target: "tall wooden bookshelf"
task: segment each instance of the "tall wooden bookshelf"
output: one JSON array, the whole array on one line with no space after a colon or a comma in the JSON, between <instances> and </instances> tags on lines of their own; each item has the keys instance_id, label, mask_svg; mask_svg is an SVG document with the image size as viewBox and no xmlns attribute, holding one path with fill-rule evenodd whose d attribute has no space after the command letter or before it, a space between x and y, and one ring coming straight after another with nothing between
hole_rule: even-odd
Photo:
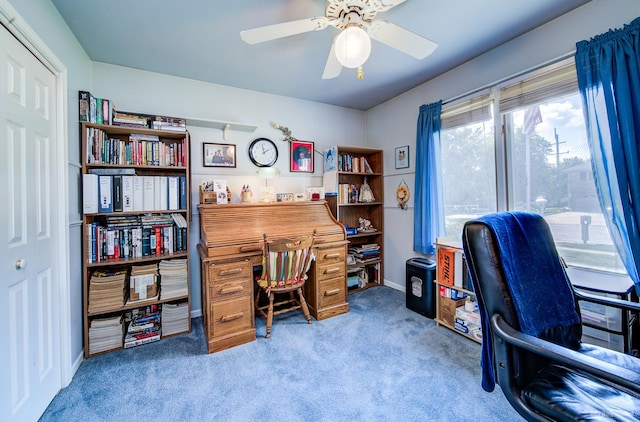
<instances>
[{"instance_id":1,"label":"tall wooden bookshelf","mask_svg":"<svg viewBox=\"0 0 640 422\"><path fill-rule=\"evenodd\" d=\"M189 225L190 207L189 134L185 131L162 130L106 125L81 122L81 135L83 200L83 253L82 257L84 344L85 358L191 331L191 315L189 272ZM136 312L144 315L146 311L159 312L159 318L151 320L160 328L159 336L139 334L137 341L127 338L127 317ZM157 268L155 283L148 282L153 278L131 278L132 271L146 267ZM112 274L120 274L116 283L106 290L99 283L98 275L108 276ZM140 323L140 331L145 331L145 325ZM107 188L111 183L111 198Z\"/></svg>"},{"instance_id":2,"label":"tall wooden bookshelf","mask_svg":"<svg viewBox=\"0 0 640 422\"><path fill-rule=\"evenodd\" d=\"M384 191L383 168L383 151L379 149L345 146L337 146L338 196L327 196L327 201L336 218L347 227L347 239L349 243L349 253L357 260L347 262L349 292L352 292L384 284L384 220L383 207ZM375 200L371 202L363 202L362 188L366 179ZM362 256L360 251L366 254L366 245L377 245L378 254L374 254L370 257ZM360 217L371 222L372 230L361 230ZM359 284L354 285L356 276L359 278Z\"/></svg>"}]
</instances>

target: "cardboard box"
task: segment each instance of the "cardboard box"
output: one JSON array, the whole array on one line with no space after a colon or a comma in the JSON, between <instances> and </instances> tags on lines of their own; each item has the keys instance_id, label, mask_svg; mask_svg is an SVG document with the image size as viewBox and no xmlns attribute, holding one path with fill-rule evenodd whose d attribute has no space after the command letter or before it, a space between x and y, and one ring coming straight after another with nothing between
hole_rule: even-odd
<instances>
[{"instance_id":1,"label":"cardboard box","mask_svg":"<svg viewBox=\"0 0 640 422\"><path fill-rule=\"evenodd\" d=\"M438 296L438 319L443 322L452 326L454 325L455 318L456 314L456 309L461 306L464 306L465 299L454 300L447 298L443 296Z\"/></svg>"}]
</instances>

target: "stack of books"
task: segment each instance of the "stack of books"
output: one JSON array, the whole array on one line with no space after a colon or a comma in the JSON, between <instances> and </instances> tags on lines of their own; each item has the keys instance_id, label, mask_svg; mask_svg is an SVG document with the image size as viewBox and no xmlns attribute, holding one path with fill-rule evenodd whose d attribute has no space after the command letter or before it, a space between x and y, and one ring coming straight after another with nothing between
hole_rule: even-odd
<instances>
[{"instance_id":1,"label":"stack of books","mask_svg":"<svg viewBox=\"0 0 640 422\"><path fill-rule=\"evenodd\" d=\"M357 245L349 248L349 254L353 256L358 263L365 263L378 260L380 255L379 252L380 246L376 243Z\"/></svg>"},{"instance_id":2,"label":"stack of books","mask_svg":"<svg viewBox=\"0 0 640 422\"><path fill-rule=\"evenodd\" d=\"M116 271L96 271L91 275L89 287L89 312L93 312L110 309L124 305L127 289L127 271L122 270Z\"/></svg>"},{"instance_id":3,"label":"stack of books","mask_svg":"<svg viewBox=\"0 0 640 422\"><path fill-rule=\"evenodd\" d=\"M189 329L189 307L187 301L179 303L167 303L162 306L162 330L163 336L167 336L188 331Z\"/></svg>"},{"instance_id":4,"label":"stack of books","mask_svg":"<svg viewBox=\"0 0 640 422\"><path fill-rule=\"evenodd\" d=\"M129 279L129 299L126 303L130 303L148 300L152 299L157 300L158 296L158 285L157 281L158 273L158 267L156 263L134 266L131 267L131 273Z\"/></svg>"},{"instance_id":5,"label":"stack of books","mask_svg":"<svg viewBox=\"0 0 640 422\"><path fill-rule=\"evenodd\" d=\"M90 354L98 353L122 347L123 331L123 326L122 315L103 318L96 318L91 320L89 330L89 346Z\"/></svg>"},{"instance_id":6,"label":"stack of books","mask_svg":"<svg viewBox=\"0 0 640 422\"><path fill-rule=\"evenodd\" d=\"M168 299L184 297L188 295L187 259L173 259L171 260L162 260L158 265L162 284L161 289L161 298L164 300Z\"/></svg>"},{"instance_id":7,"label":"stack of books","mask_svg":"<svg viewBox=\"0 0 640 422\"><path fill-rule=\"evenodd\" d=\"M171 131L180 132L186 132L186 120L184 119L172 117L162 116L154 116L152 122L152 128L154 129Z\"/></svg>"},{"instance_id":8,"label":"stack of books","mask_svg":"<svg viewBox=\"0 0 640 422\"><path fill-rule=\"evenodd\" d=\"M125 321L127 324L127 330L124 341L124 347L128 348L156 341L160 340L161 332L160 317L161 313L159 305L151 305L146 307L138 308L125 312Z\"/></svg>"},{"instance_id":9,"label":"stack of books","mask_svg":"<svg viewBox=\"0 0 640 422\"><path fill-rule=\"evenodd\" d=\"M149 116L117 111L113 110L112 124L117 126L121 126L143 128L149 128Z\"/></svg>"}]
</instances>

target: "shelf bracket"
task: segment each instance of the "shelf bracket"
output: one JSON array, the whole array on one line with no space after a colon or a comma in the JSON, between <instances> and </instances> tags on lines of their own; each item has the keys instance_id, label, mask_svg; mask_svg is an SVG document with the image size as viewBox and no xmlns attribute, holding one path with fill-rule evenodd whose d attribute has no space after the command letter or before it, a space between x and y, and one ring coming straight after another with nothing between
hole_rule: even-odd
<instances>
[{"instance_id":1,"label":"shelf bracket","mask_svg":"<svg viewBox=\"0 0 640 422\"><path fill-rule=\"evenodd\" d=\"M223 130L223 140L226 141L227 141L228 137L228 132L230 128L230 124L225 124Z\"/></svg>"}]
</instances>

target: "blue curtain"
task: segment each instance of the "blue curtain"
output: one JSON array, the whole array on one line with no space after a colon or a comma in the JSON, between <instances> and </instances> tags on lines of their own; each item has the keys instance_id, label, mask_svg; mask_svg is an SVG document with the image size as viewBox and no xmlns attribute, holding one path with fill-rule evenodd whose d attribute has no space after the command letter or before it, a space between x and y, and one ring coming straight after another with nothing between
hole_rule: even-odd
<instances>
[{"instance_id":1,"label":"blue curtain","mask_svg":"<svg viewBox=\"0 0 640 422\"><path fill-rule=\"evenodd\" d=\"M640 292L639 266L640 260L640 159L639 155L640 133L640 17L623 28L597 36L590 40L577 43L576 64L579 88L582 98L594 176L600 204L619 255L636 286L636 290Z\"/></svg>"},{"instance_id":2,"label":"blue curtain","mask_svg":"<svg viewBox=\"0 0 640 422\"><path fill-rule=\"evenodd\" d=\"M415 195L414 205L415 210L414 217L414 251L426 254L435 254L435 238L444 235L444 220L441 167L441 156L440 121L442 102L439 102L421 106L419 113L417 125L416 152Z\"/></svg>"}]
</instances>

